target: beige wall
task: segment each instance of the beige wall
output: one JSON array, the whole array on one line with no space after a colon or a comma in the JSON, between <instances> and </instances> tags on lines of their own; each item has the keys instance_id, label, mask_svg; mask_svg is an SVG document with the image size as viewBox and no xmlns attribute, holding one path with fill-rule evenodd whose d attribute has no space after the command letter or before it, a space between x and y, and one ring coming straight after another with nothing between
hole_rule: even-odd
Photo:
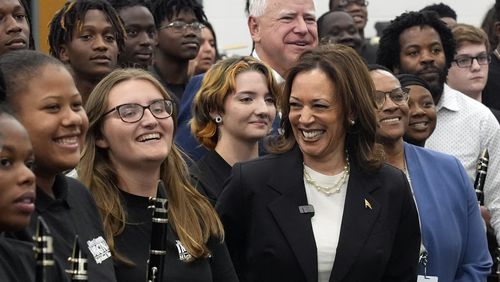
<instances>
[{"instance_id":1,"label":"beige wall","mask_svg":"<svg viewBox=\"0 0 500 282\"><path fill-rule=\"evenodd\" d=\"M33 3L34 1L38 2L33 7L36 11L32 12L37 13L37 17L33 17L38 19L38 23L34 24L33 28L37 29L38 38L37 42L38 50L47 53L49 49L48 44L48 34L49 30L48 26L50 22L56 11L60 9L67 0L35 0L31 2Z\"/></svg>"}]
</instances>

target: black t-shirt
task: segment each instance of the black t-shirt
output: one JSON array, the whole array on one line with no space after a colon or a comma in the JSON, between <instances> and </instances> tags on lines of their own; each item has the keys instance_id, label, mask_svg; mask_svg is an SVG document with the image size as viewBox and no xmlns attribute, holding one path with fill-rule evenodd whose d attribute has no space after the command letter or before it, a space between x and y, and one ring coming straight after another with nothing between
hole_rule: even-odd
<instances>
[{"instance_id":1,"label":"black t-shirt","mask_svg":"<svg viewBox=\"0 0 500 282\"><path fill-rule=\"evenodd\" d=\"M35 263L33 255L29 256L24 256L25 252L20 251L18 246L14 246L9 240L8 238L4 238L3 235L0 238L0 281L8 281L15 282L34 281L34 275ZM26 268L26 265L30 263L32 262L31 268ZM9 239L13 241L15 239Z\"/></svg>"},{"instance_id":2,"label":"black t-shirt","mask_svg":"<svg viewBox=\"0 0 500 282\"><path fill-rule=\"evenodd\" d=\"M210 149L204 157L194 164L190 166L190 173L193 183L202 194L206 196L213 206L215 206L216 202L224 187L224 183L231 174L232 168L216 151Z\"/></svg>"},{"instance_id":3,"label":"black t-shirt","mask_svg":"<svg viewBox=\"0 0 500 282\"><path fill-rule=\"evenodd\" d=\"M147 197L136 196L122 191L122 199L125 205L127 214L127 224L123 232L119 235L115 237L115 245L118 253L124 256L133 262L136 266L128 266L122 263L116 261L115 266L116 276L119 281L145 281L148 260L152 226L151 222L152 214L151 210L147 209L149 201ZM212 253L211 258L203 259L199 259L192 262L183 262L180 258L186 254L183 249L177 236L168 224L167 233L167 254L165 258L164 273L164 281L187 282L207 282L211 281L222 282L229 282L238 281L227 250L225 244L221 244L218 240L212 239L208 242L208 246Z\"/></svg>"},{"instance_id":4,"label":"black t-shirt","mask_svg":"<svg viewBox=\"0 0 500 282\"><path fill-rule=\"evenodd\" d=\"M37 216L41 215L47 224L54 239L53 244L55 258L61 262L64 269L70 269L70 265L68 259L72 254L75 236L78 235L80 245L87 257L88 281L93 282L112 281L116 281L111 254L105 239L100 216L94 201L87 188L75 179L61 175L56 176L53 189L55 200L46 194L41 188L37 187L36 209L26 233L16 233L15 236L24 240L29 240L35 232L36 228L36 220Z\"/></svg>"}]
</instances>

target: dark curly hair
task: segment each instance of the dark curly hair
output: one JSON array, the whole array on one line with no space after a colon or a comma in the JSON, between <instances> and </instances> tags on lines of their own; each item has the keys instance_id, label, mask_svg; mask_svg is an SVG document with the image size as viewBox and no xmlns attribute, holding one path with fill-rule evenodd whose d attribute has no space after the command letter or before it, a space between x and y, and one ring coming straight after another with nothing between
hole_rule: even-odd
<instances>
[{"instance_id":1,"label":"dark curly hair","mask_svg":"<svg viewBox=\"0 0 500 282\"><path fill-rule=\"evenodd\" d=\"M440 4L435 4L429 5L420 10L420 12L429 11L433 11L437 13L441 18L446 17L453 18L456 22L457 18L457 15L455 11L449 6L443 3L438 3Z\"/></svg>"},{"instance_id":2,"label":"dark curly hair","mask_svg":"<svg viewBox=\"0 0 500 282\"><path fill-rule=\"evenodd\" d=\"M124 48L124 42L126 34L123 24L116 11L106 0L71 0L66 2L62 8L54 15L49 26L50 27L48 39L50 48L49 53L58 59L61 49L61 45L71 42L73 33L75 28L80 28L83 24L86 13L90 10L98 10L104 13L115 30L116 40L117 46L121 52Z\"/></svg>"},{"instance_id":3,"label":"dark curly hair","mask_svg":"<svg viewBox=\"0 0 500 282\"><path fill-rule=\"evenodd\" d=\"M161 24L165 19L170 20L176 16L183 11L192 11L199 22L203 23L207 21L207 18L204 12L202 5L195 0L157 0L153 2L152 10L155 22L157 29L161 26Z\"/></svg>"},{"instance_id":4,"label":"dark curly hair","mask_svg":"<svg viewBox=\"0 0 500 282\"><path fill-rule=\"evenodd\" d=\"M151 11L151 1L149 0L107 0L116 11L118 12L122 9L129 8L127 7L141 6L145 7L149 10Z\"/></svg>"},{"instance_id":5,"label":"dark curly hair","mask_svg":"<svg viewBox=\"0 0 500 282\"><path fill-rule=\"evenodd\" d=\"M392 70L400 66L399 57L401 47L399 43L399 39L402 32L409 28L416 26L430 26L439 34L444 51L446 60L446 70L450 67L451 63L454 58L456 45L455 44L451 30L443 23L435 12L408 12L402 14L394 19L388 27L384 31L379 43L379 47L377 53L377 58L376 62Z\"/></svg>"}]
</instances>

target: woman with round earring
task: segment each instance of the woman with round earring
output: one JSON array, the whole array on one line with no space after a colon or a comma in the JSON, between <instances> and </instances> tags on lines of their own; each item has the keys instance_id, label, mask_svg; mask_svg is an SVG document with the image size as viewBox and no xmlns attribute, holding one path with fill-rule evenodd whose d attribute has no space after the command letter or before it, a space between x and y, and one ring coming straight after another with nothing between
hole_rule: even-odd
<instances>
[{"instance_id":1,"label":"woman with round earring","mask_svg":"<svg viewBox=\"0 0 500 282\"><path fill-rule=\"evenodd\" d=\"M193 181L214 205L223 189L224 182L230 175L232 166L237 162L247 161L258 157L259 143L270 131L276 114L276 107L275 102L278 97L279 89L272 75L272 71L261 62L251 57L225 59L217 63L206 74L201 87L194 99L193 106L193 117L191 121L191 127L193 134L209 151L204 157L191 166L190 170Z\"/></svg>"},{"instance_id":2,"label":"woman with round earring","mask_svg":"<svg viewBox=\"0 0 500 282\"><path fill-rule=\"evenodd\" d=\"M451 156L409 144L402 141L408 124L408 108L409 88L402 88L397 78L389 71L375 68L370 73L375 85L374 98L377 109L377 119L379 123L377 130L377 142L383 145L387 162L403 171L406 175L412 189L419 213L422 237L420 250L421 256L418 274L422 280L425 276L440 281L486 281L492 262L487 246L485 229L481 218L475 193L471 183L463 167L457 159Z\"/></svg>"}]
</instances>

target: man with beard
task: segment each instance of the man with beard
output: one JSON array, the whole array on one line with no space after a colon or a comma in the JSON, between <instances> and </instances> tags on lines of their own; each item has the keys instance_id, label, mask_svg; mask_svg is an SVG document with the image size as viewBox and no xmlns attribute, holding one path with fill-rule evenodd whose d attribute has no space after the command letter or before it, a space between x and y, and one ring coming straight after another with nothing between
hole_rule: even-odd
<instances>
[{"instance_id":1,"label":"man with beard","mask_svg":"<svg viewBox=\"0 0 500 282\"><path fill-rule=\"evenodd\" d=\"M346 12L337 10L335 11L329 11L322 15L317 21L318 29L318 36L322 44L330 43L334 43L346 45L356 50L361 56L360 51L362 40L353 18Z\"/></svg>"},{"instance_id":2,"label":"man with beard","mask_svg":"<svg viewBox=\"0 0 500 282\"><path fill-rule=\"evenodd\" d=\"M178 105L189 79L188 70L189 65L189 61L197 56L199 50L201 38L201 31L203 27L203 22L208 21L201 5L195 0L158 0L154 2L152 11L158 33L157 35L158 43L153 66L153 71L167 89L176 95Z\"/></svg>"},{"instance_id":3,"label":"man with beard","mask_svg":"<svg viewBox=\"0 0 500 282\"><path fill-rule=\"evenodd\" d=\"M453 89L445 84L449 67L454 60L455 50L455 43L451 32L434 12L409 12L398 16L384 32L381 38L377 58L377 62L389 68L396 74L408 73L417 75L429 83L437 111L437 127L426 143L426 147L452 155L458 158L466 170L471 180L474 181L478 156L483 149L488 148L490 156L486 180L484 188L485 200L485 205L491 214L491 224L495 230L497 241L500 241L500 176L498 172L500 168L500 126L489 109L480 103ZM416 129L425 130L428 124L423 123L411 125ZM488 223L488 215L486 209L482 208L483 216Z\"/></svg>"}]
</instances>

